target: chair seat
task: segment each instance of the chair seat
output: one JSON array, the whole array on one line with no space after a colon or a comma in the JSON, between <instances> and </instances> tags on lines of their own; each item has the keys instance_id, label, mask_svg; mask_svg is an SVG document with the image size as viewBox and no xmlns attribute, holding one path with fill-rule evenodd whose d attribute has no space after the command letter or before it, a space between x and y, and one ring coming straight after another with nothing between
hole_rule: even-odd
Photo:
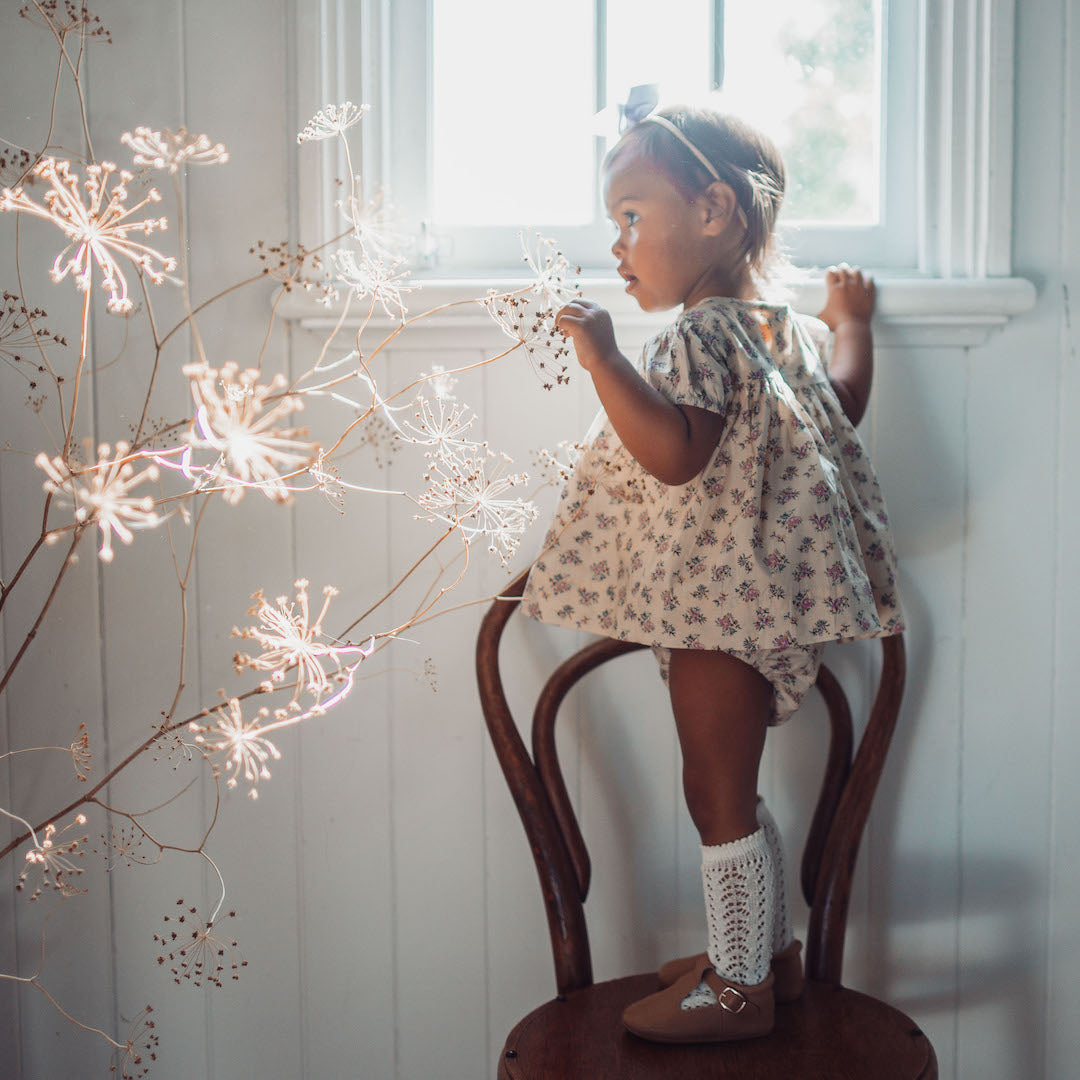
<instances>
[{"instance_id":1,"label":"chair seat","mask_svg":"<svg viewBox=\"0 0 1080 1080\"><path fill-rule=\"evenodd\" d=\"M867 1080L936 1080L936 1059L929 1041L909 1016L875 999L849 989L808 982L801 1000L776 1007L776 1030L767 1038L730 1043L682 1045L654 1044L631 1035L620 1023L624 1007L660 988L655 972L595 984L544 1004L520 1021L508 1036L499 1064L499 1080L602 1080L702 1080L706 1078L738 1077L742 1080Z\"/></svg>"}]
</instances>

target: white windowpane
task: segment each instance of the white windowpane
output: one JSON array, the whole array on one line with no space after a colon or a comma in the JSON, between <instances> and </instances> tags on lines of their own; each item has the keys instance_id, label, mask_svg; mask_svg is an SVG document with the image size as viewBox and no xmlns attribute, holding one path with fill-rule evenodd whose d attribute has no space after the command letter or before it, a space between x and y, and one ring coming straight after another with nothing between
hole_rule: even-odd
<instances>
[{"instance_id":1,"label":"white windowpane","mask_svg":"<svg viewBox=\"0 0 1080 1080\"><path fill-rule=\"evenodd\" d=\"M595 199L593 114L595 95L593 4L578 0L474 0L433 0L433 217L439 223L456 225L587 224L593 220Z\"/></svg>"},{"instance_id":2,"label":"white windowpane","mask_svg":"<svg viewBox=\"0 0 1080 1080\"><path fill-rule=\"evenodd\" d=\"M883 215L882 145L883 0L728 0L723 4L724 90L712 94L714 0L607 0L605 5L602 85L609 111L595 118L597 84L594 0L440 0L429 0L433 17L429 181L425 210L456 244L457 259L493 260L513 239L482 238L476 227L549 226L581 261L603 266L597 170L597 135L611 134L613 109L635 84L658 83L663 104L702 103L742 116L774 138L785 158L789 184L781 221L820 226L880 226Z\"/></svg>"},{"instance_id":3,"label":"white windowpane","mask_svg":"<svg viewBox=\"0 0 1080 1080\"><path fill-rule=\"evenodd\" d=\"M776 141L784 157L789 182L783 214L786 221L809 221L867 225L880 219L881 0L756 0L725 3L725 85L715 104L756 124Z\"/></svg>"},{"instance_id":4,"label":"white windowpane","mask_svg":"<svg viewBox=\"0 0 1080 1080\"><path fill-rule=\"evenodd\" d=\"M658 83L664 103L699 100L711 87L713 38L712 27L713 0L609 0L607 6L607 99L610 104L625 101L629 87L641 84Z\"/></svg>"}]
</instances>

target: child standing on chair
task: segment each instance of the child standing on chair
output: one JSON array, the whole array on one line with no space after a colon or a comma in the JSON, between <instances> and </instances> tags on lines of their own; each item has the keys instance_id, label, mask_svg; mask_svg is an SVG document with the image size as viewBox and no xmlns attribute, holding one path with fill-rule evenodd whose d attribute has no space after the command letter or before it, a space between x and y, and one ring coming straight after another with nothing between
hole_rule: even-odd
<instances>
[{"instance_id":1,"label":"child standing on chair","mask_svg":"<svg viewBox=\"0 0 1080 1080\"><path fill-rule=\"evenodd\" d=\"M604 199L619 233L611 249L627 290L646 312L682 308L675 322L647 343L637 366L618 352L608 311L585 299L570 302L557 316L603 404L526 587L523 610L537 619L653 646L668 685L682 753L685 802L701 837L708 952L668 963L659 972L663 989L626 1009L624 1024L637 1035L660 1041L716 1041L766 1035L773 1027L775 1005L802 992L801 962L788 917L780 836L756 789L766 729L789 718L814 682L825 642L899 633L903 629L887 515L874 471L854 429L866 407L871 383L873 282L844 266L827 274L827 303L818 321L764 300L786 174L771 141L733 117L682 107L651 114L624 134L603 163ZM828 372L819 354L829 335L834 336Z\"/></svg>"}]
</instances>

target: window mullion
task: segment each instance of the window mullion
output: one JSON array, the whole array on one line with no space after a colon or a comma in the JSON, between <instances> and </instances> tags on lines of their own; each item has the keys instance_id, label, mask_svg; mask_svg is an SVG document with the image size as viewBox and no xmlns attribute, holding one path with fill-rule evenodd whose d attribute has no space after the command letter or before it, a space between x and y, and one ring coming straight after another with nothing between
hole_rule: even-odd
<instances>
[{"instance_id":1,"label":"window mullion","mask_svg":"<svg viewBox=\"0 0 1080 1080\"><path fill-rule=\"evenodd\" d=\"M713 0L712 23L712 57L711 90L720 91L723 87L725 71L724 52L725 41L724 34L724 0Z\"/></svg>"},{"instance_id":2,"label":"window mullion","mask_svg":"<svg viewBox=\"0 0 1080 1080\"><path fill-rule=\"evenodd\" d=\"M594 0L594 42L595 64L595 111L599 112L607 107L607 0Z\"/></svg>"}]
</instances>

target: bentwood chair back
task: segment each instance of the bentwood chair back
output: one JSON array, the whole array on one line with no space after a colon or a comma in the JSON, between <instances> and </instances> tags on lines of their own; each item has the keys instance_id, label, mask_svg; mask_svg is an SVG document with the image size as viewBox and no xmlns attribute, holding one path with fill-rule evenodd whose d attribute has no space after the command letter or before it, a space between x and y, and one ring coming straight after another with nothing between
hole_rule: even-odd
<instances>
[{"instance_id":1,"label":"bentwood chair back","mask_svg":"<svg viewBox=\"0 0 1080 1080\"><path fill-rule=\"evenodd\" d=\"M584 906L590 883L590 861L556 755L555 723L559 705L579 679L610 660L643 647L634 643L601 640L579 651L553 672L537 700L532 725L532 753L526 748L508 706L499 669L499 641L525 587L526 571L495 601L482 622L477 645L477 669L482 707L492 741L532 849L548 918L557 995L525 1016L508 1035L498 1065L499 1080L665 1080L737 1077L771 1080L928 1080L938 1077L932 1044L909 1017L884 1003L841 985L844 942L854 869L861 839L897 721L906 673L902 637L881 638L883 658L876 694L862 738L855 751L852 718L845 692L824 665L816 683L828 710L830 737L824 775L801 863L801 888L810 910L805 950L806 990L797 1002L776 1006L776 1029L769 1037L741 1042L674 1046L649 1043L624 1031L620 1019L624 1007L659 988L655 971L594 984Z\"/></svg>"}]
</instances>

